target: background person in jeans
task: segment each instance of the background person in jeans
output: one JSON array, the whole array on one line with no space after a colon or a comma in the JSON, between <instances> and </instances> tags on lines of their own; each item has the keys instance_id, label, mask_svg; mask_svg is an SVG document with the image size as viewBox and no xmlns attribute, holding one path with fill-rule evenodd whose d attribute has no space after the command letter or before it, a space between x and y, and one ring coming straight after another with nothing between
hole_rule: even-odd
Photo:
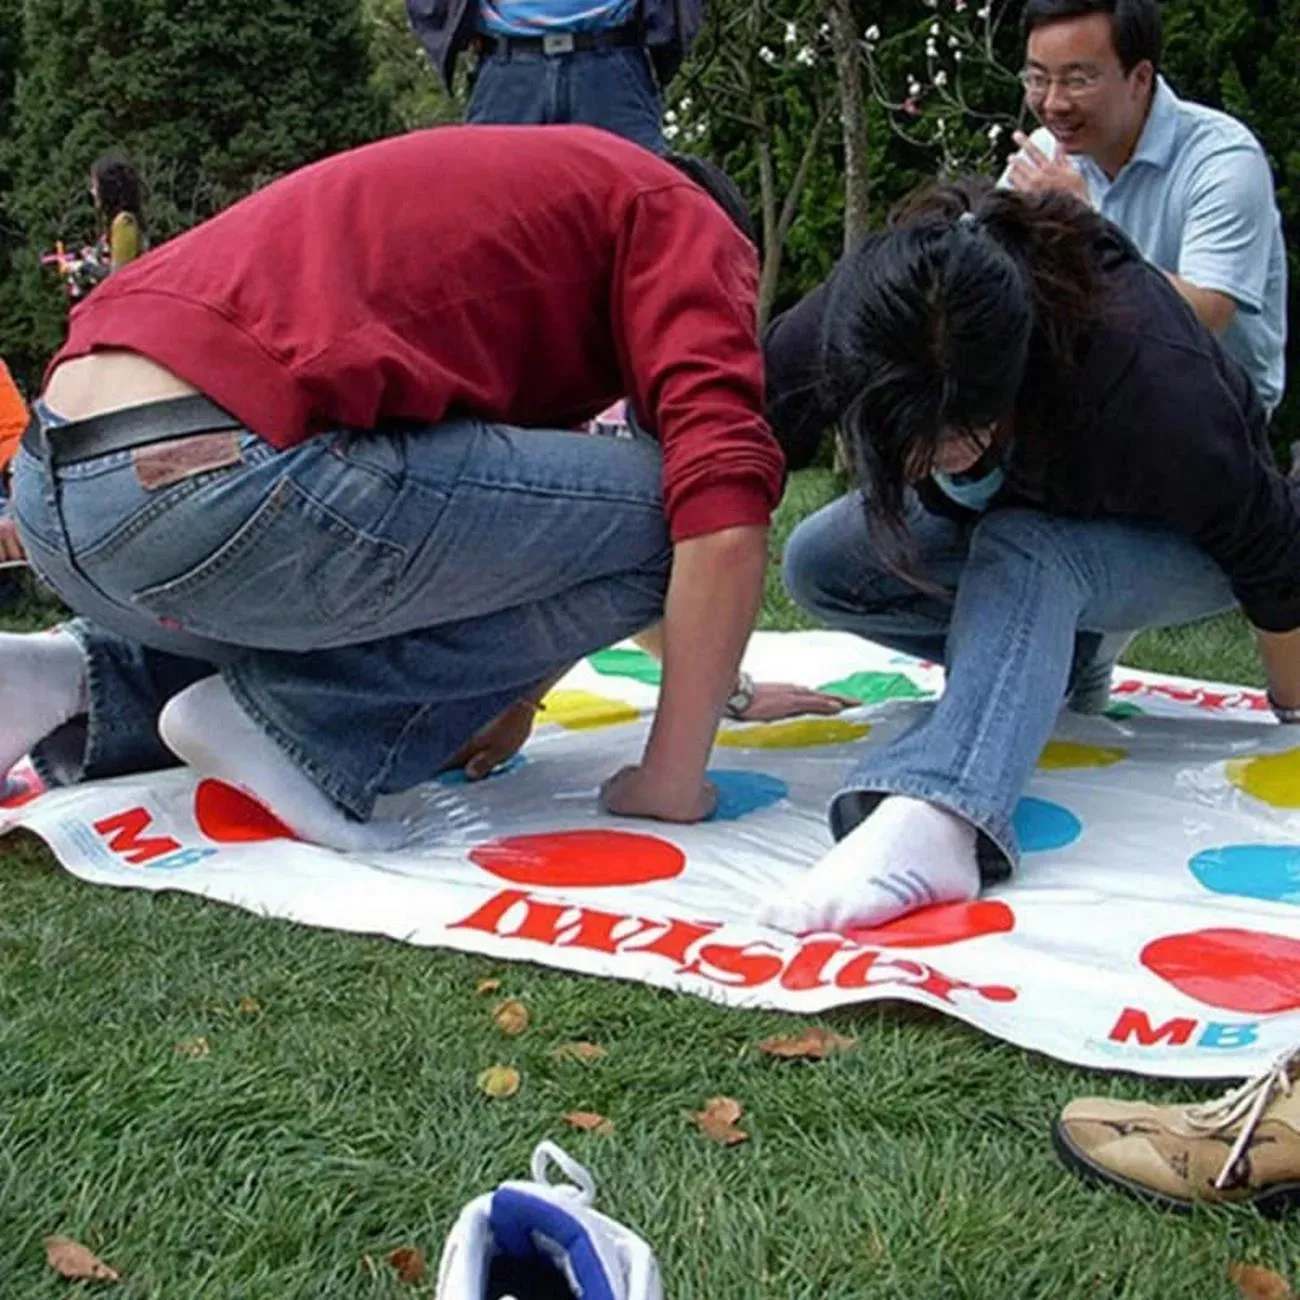
<instances>
[{"instance_id":1,"label":"background person in jeans","mask_svg":"<svg viewBox=\"0 0 1300 1300\"><path fill-rule=\"evenodd\" d=\"M65 782L185 762L247 789L303 839L347 849L391 843L392 829L367 825L376 797L430 779L473 736L518 701L533 701L576 659L663 619L662 697L642 760L605 783L603 805L617 814L693 822L714 806L704 766L762 594L768 518L781 490L782 456L762 414L762 361L755 333L756 250L709 194L664 161L608 134L582 129L446 128L391 139L303 168L117 272L76 312L42 396L44 435L19 453L16 510L31 562L83 618L60 633L0 640L0 770L30 748L46 779ZM658 443L566 433L626 392Z\"/></svg>"},{"instance_id":2,"label":"background person in jeans","mask_svg":"<svg viewBox=\"0 0 1300 1300\"><path fill-rule=\"evenodd\" d=\"M479 53L466 120L472 124L584 124L608 130L658 153L664 153L662 87L667 86L699 32L704 16L704 0L406 0L411 25L450 90L457 56L471 44Z\"/></svg>"},{"instance_id":3,"label":"background person in jeans","mask_svg":"<svg viewBox=\"0 0 1300 1300\"><path fill-rule=\"evenodd\" d=\"M842 261L828 282L775 324L767 341L773 426L793 450L837 418L843 420L862 488L801 523L785 548L785 580L795 600L829 624L947 665L946 691L921 725L860 760L829 810L836 847L762 911L765 921L795 931L877 924L925 905L972 898L984 880L1003 878L1019 858L1011 816L1065 701L1104 707L1089 685L1076 697L1103 635L1192 621L1240 603L1254 625L1279 718L1300 721L1300 490L1277 470L1268 448L1263 411L1250 382L1162 275L1118 231L1073 198L1054 193L1024 196L974 183L936 188L913 199L887 233L872 237Z\"/></svg>"}]
</instances>

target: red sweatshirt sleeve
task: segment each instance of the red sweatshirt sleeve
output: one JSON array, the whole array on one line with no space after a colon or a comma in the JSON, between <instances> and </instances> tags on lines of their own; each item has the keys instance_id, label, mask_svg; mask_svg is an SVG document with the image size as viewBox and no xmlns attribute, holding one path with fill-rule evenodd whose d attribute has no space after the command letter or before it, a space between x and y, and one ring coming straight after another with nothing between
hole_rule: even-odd
<instances>
[{"instance_id":1,"label":"red sweatshirt sleeve","mask_svg":"<svg viewBox=\"0 0 1300 1300\"><path fill-rule=\"evenodd\" d=\"M637 409L657 435L662 448L664 504L674 542L743 525L767 524L782 492L784 455L765 420L762 357L756 329L757 267L754 250L710 198L685 183L639 194L624 214L614 272L612 312L622 369Z\"/></svg>"}]
</instances>

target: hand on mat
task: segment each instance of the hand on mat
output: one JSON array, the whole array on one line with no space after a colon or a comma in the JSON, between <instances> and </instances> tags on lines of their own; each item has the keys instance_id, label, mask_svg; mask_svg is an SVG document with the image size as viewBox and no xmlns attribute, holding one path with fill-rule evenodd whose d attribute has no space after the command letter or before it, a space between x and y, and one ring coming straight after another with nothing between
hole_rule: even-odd
<instances>
[{"instance_id":1,"label":"hand on mat","mask_svg":"<svg viewBox=\"0 0 1300 1300\"><path fill-rule=\"evenodd\" d=\"M600 803L605 811L621 816L646 818L681 823L691 823L701 821L712 813L717 803L718 792L711 783L705 782L693 789L678 790L658 780L643 766L630 766L622 769L601 786Z\"/></svg>"},{"instance_id":2,"label":"hand on mat","mask_svg":"<svg viewBox=\"0 0 1300 1300\"><path fill-rule=\"evenodd\" d=\"M752 698L747 708L737 716L740 720L753 722L770 721L808 714L833 715L861 703L857 698L819 691L791 683L760 682L755 684Z\"/></svg>"},{"instance_id":3,"label":"hand on mat","mask_svg":"<svg viewBox=\"0 0 1300 1300\"><path fill-rule=\"evenodd\" d=\"M531 733L537 709L536 705L524 700L512 705L476 734L447 764L448 769L463 768L469 781L482 780L521 749Z\"/></svg>"},{"instance_id":4,"label":"hand on mat","mask_svg":"<svg viewBox=\"0 0 1300 1300\"><path fill-rule=\"evenodd\" d=\"M1031 141L1029 136L1022 132L1014 132L1013 139L1022 152L1012 159L1009 169L1009 177L1015 189L1023 193L1036 193L1055 190L1067 193L1086 204L1090 202L1086 179L1069 163L1066 151L1058 142L1054 143L1051 157Z\"/></svg>"},{"instance_id":5,"label":"hand on mat","mask_svg":"<svg viewBox=\"0 0 1300 1300\"><path fill-rule=\"evenodd\" d=\"M16 525L12 517L0 517L0 563L21 563L25 561L25 553L17 531Z\"/></svg>"}]
</instances>

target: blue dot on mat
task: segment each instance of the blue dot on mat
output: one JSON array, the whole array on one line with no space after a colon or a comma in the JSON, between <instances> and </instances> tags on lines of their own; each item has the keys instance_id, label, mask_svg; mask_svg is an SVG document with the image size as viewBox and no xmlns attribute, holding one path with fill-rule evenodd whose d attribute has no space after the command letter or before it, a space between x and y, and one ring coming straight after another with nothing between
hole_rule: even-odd
<instances>
[{"instance_id":1,"label":"blue dot on mat","mask_svg":"<svg viewBox=\"0 0 1300 1300\"><path fill-rule=\"evenodd\" d=\"M463 769L453 769L437 775L434 779L437 784L444 786L462 786L470 783ZM522 754L517 753L491 771L486 779L490 780L512 772L523 766L526 760Z\"/></svg>"},{"instance_id":2,"label":"blue dot on mat","mask_svg":"<svg viewBox=\"0 0 1300 1300\"><path fill-rule=\"evenodd\" d=\"M706 775L718 790L718 804L709 821L733 821L773 805L786 798L789 792L786 783L765 773L725 769L709 771Z\"/></svg>"},{"instance_id":3,"label":"blue dot on mat","mask_svg":"<svg viewBox=\"0 0 1300 1300\"><path fill-rule=\"evenodd\" d=\"M1200 852L1190 860L1189 867L1194 878L1208 890L1221 894L1300 905L1300 847L1288 845L1246 845L1227 846Z\"/></svg>"},{"instance_id":4,"label":"blue dot on mat","mask_svg":"<svg viewBox=\"0 0 1300 1300\"><path fill-rule=\"evenodd\" d=\"M1013 825L1023 853L1047 851L1062 848L1074 842L1080 835L1082 828L1080 820L1065 807L1048 801L1027 797L1020 800L1013 813Z\"/></svg>"}]
</instances>

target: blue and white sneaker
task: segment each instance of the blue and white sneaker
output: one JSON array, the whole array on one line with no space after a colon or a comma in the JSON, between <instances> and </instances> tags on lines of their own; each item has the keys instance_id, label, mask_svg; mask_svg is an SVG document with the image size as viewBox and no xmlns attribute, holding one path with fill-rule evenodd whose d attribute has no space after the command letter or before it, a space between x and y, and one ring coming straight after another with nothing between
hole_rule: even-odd
<instances>
[{"instance_id":1,"label":"blue and white sneaker","mask_svg":"<svg viewBox=\"0 0 1300 1300\"><path fill-rule=\"evenodd\" d=\"M629 1229L592 1208L596 1188L589 1172L554 1143L545 1140L535 1149L531 1164L532 1181L511 1181L471 1202L461 1213L446 1242L439 1268L436 1300L663 1300L659 1269L649 1245ZM571 1182L553 1185L545 1175L553 1163Z\"/></svg>"}]
</instances>

